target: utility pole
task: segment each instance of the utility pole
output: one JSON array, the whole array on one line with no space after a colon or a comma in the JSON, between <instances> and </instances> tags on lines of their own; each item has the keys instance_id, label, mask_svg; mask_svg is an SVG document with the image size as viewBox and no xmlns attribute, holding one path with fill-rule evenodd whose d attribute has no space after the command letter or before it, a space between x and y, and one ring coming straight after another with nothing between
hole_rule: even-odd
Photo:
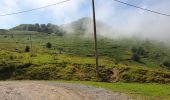
<instances>
[{"instance_id":1,"label":"utility pole","mask_svg":"<svg viewBox=\"0 0 170 100\"><path fill-rule=\"evenodd\" d=\"M92 6L93 14L93 18L94 32L94 43L95 51L96 65L96 77L99 78L99 65L98 62L99 64L98 59L98 51L97 40L97 36L96 23L95 9L95 4L94 0L92 0Z\"/></svg>"}]
</instances>

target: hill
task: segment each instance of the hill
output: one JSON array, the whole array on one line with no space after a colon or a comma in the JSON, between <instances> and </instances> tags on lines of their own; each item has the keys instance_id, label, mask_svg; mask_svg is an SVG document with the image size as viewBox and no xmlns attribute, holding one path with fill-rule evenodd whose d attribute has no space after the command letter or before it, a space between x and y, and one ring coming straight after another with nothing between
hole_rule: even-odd
<instances>
[{"instance_id":1,"label":"hill","mask_svg":"<svg viewBox=\"0 0 170 100\"><path fill-rule=\"evenodd\" d=\"M8 32L8 30L4 29L0 29L0 34L4 34Z\"/></svg>"},{"instance_id":2,"label":"hill","mask_svg":"<svg viewBox=\"0 0 170 100\"><path fill-rule=\"evenodd\" d=\"M1 39L0 48L0 55L2 55L0 58L0 79L4 80L7 79L54 79L77 80L95 80L109 82L146 82L169 83L170 81L170 48L163 44L155 41L146 40L142 40L138 38L132 37L134 38L111 39L100 36L98 43L99 44L100 68L101 79L95 79L95 66L93 38L89 37L85 37L82 34L86 34L87 30L86 27L82 27L91 22L89 18L84 18L77 21L65 25L59 26L63 29L72 26L74 30L72 34L66 33L65 35L51 34L43 32L28 31L16 29L12 29L6 34L0 35L0 41ZM29 49L26 53L25 49L27 45ZM106 24L101 24L99 26L103 26ZM47 46L48 43L52 46ZM76 35L81 33L83 33L80 35Z\"/></svg>"},{"instance_id":3,"label":"hill","mask_svg":"<svg viewBox=\"0 0 170 100\"><path fill-rule=\"evenodd\" d=\"M56 25L49 23L47 25L45 24L41 24L35 23L37 24L22 24L17 26L10 29L12 31L34 31L46 34L50 34L54 33L55 34L60 34L58 35L63 34L64 34L64 31L57 25Z\"/></svg>"},{"instance_id":4,"label":"hill","mask_svg":"<svg viewBox=\"0 0 170 100\"><path fill-rule=\"evenodd\" d=\"M82 18L78 20L74 21L70 23L65 24L58 26L60 25L57 25L49 23L47 25L45 24L37 24L39 23L33 24L22 24L12 28L10 30L27 31L33 31L46 33L50 34L54 33L58 34L56 33L70 33L75 34L76 32L76 35L81 34L79 35L92 34L93 32L93 22L92 24L93 20L92 19L88 17L83 17L85 18ZM105 33L105 34L109 33L113 32L112 27L111 27L106 24L99 21L95 22L97 23L97 30L98 34L102 34Z\"/></svg>"}]
</instances>

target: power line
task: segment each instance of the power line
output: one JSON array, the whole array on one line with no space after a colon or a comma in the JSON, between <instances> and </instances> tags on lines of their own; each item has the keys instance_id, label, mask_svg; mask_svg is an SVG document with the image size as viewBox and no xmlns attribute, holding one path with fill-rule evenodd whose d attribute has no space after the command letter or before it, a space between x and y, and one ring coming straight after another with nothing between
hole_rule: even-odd
<instances>
[{"instance_id":1,"label":"power line","mask_svg":"<svg viewBox=\"0 0 170 100\"><path fill-rule=\"evenodd\" d=\"M144 8L131 4L121 1L117 0L113 0L119 3L124 4L128 6L129 6L143 10L157 14L170 17L170 15L168 14L164 14L166 13L159 12L152 10Z\"/></svg>"},{"instance_id":2,"label":"power line","mask_svg":"<svg viewBox=\"0 0 170 100\"><path fill-rule=\"evenodd\" d=\"M4 14L0 15L1 16L6 16L19 14L33 11L38 10L45 8L46 8L60 4L70 1L72 0L65 0L63 1L52 4L41 7L28 10L16 12Z\"/></svg>"}]
</instances>

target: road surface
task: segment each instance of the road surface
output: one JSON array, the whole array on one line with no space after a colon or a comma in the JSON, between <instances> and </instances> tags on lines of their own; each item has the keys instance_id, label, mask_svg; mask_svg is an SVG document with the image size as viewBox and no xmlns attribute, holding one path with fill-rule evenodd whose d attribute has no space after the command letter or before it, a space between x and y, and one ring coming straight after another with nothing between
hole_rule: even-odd
<instances>
[{"instance_id":1,"label":"road surface","mask_svg":"<svg viewBox=\"0 0 170 100\"><path fill-rule=\"evenodd\" d=\"M96 88L94 87L77 84L65 83L52 82L38 81L3 81L1 82L0 83L0 100L131 100L128 96L124 95L125 94L111 92L101 88Z\"/></svg>"}]
</instances>

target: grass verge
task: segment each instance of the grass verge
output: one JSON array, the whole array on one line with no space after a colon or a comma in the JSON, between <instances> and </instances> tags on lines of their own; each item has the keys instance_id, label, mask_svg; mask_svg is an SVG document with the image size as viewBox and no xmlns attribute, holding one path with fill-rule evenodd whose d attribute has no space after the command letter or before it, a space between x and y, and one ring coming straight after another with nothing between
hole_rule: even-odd
<instances>
[{"instance_id":1,"label":"grass verge","mask_svg":"<svg viewBox=\"0 0 170 100\"><path fill-rule=\"evenodd\" d=\"M124 93L130 96L135 99L139 99L139 98L143 100L170 100L170 84L160 84L144 83L145 84L137 83L113 83L97 82L81 81L65 81L61 80L63 81L54 81L56 82L73 83L87 85L103 88L110 90L114 92L119 92Z\"/></svg>"}]
</instances>

